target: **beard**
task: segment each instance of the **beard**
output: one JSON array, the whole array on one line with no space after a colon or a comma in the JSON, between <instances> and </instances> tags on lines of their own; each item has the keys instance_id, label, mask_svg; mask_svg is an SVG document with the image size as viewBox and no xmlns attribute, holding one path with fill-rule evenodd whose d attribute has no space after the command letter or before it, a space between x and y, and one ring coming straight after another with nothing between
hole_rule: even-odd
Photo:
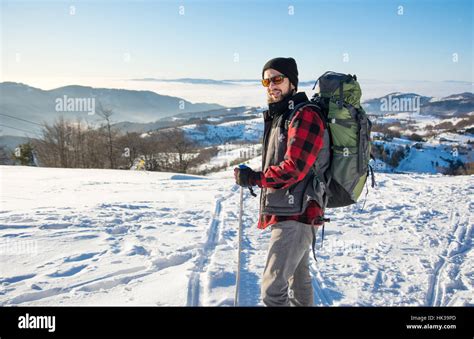
<instances>
[{"instance_id":1,"label":"beard","mask_svg":"<svg viewBox=\"0 0 474 339\"><path fill-rule=\"evenodd\" d=\"M291 91L291 84L288 84L288 88L284 91L281 91L279 96L275 98L269 93L267 91L267 103L269 104L279 102L288 95Z\"/></svg>"}]
</instances>

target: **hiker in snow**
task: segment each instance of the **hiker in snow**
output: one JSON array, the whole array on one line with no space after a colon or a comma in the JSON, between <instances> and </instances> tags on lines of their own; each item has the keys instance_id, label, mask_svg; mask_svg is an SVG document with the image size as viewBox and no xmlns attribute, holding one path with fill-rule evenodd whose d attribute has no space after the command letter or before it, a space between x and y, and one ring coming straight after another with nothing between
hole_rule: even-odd
<instances>
[{"instance_id":1,"label":"hiker in snow","mask_svg":"<svg viewBox=\"0 0 474 339\"><path fill-rule=\"evenodd\" d=\"M258 228L264 229L271 225L271 236L268 255L262 279L261 291L263 303L267 306L313 306L313 291L309 267L310 248L315 236L315 228L323 223L323 211L320 206L324 206L323 198L319 186L314 184L313 166L319 166L317 159L322 150L325 138L323 121L315 111L315 107L300 105L309 101L304 92L297 92L298 84L298 70L294 58L276 58L268 61L264 66L262 72L262 83L267 93L268 109L264 113L264 131L262 155L262 172L257 172L247 167L234 168L235 183L243 187L260 186L261 192Z\"/></svg>"}]
</instances>

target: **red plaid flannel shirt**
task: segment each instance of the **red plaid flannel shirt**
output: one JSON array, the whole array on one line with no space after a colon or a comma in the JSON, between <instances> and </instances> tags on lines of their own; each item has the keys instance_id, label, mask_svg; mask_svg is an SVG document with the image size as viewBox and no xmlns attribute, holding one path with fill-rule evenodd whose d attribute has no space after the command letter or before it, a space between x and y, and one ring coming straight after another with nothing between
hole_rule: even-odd
<instances>
[{"instance_id":1,"label":"red plaid flannel shirt","mask_svg":"<svg viewBox=\"0 0 474 339\"><path fill-rule=\"evenodd\" d=\"M279 165L269 166L265 172L258 172L254 182L257 186L262 187L281 189L287 188L295 183L304 179L315 162L318 154L323 145L323 141L324 125L318 114L310 107L306 107L301 110L296 112L288 128L287 149L284 159ZM323 215L323 211L313 199L301 215L289 216L265 215L261 214L259 218L258 228L263 229L275 223L287 220L294 220L311 225L315 218Z\"/></svg>"}]
</instances>

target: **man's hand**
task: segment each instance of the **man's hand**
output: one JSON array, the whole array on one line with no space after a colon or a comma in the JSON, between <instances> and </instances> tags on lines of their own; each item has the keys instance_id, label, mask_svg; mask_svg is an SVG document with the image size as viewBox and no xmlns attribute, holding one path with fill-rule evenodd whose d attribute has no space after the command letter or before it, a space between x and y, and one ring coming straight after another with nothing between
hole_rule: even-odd
<instances>
[{"instance_id":1,"label":"man's hand","mask_svg":"<svg viewBox=\"0 0 474 339\"><path fill-rule=\"evenodd\" d=\"M235 168L234 169L234 174L235 180L237 185L244 187L251 187L256 184L255 183L254 179L257 174L258 176L257 172L254 171L250 168L244 165L240 165L239 167Z\"/></svg>"}]
</instances>

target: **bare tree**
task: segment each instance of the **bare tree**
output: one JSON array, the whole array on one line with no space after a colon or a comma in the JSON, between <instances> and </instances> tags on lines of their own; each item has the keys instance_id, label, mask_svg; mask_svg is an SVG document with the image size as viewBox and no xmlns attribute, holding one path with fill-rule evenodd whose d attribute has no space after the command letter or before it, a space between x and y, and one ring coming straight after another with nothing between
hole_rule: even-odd
<instances>
[{"instance_id":1,"label":"bare tree","mask_svg":"<svg viewBox=\"0 0 474 339\"><path fill-rule=\"evenodd\" d=\"M66 147L67 123L62 116L51 125L45 123L42 132L42 137L34 142L34 146L40 159L41 163L48 167L67 167L68 163Z\"/></svg>"},{"instance_id":2,"label":"bare tree","mask_svg":"<svg viewBox=\"0 0 474 339\"><path fill-rule=\"evenodd\" d=\"M112 111L99 107L99 114L106 122L97 128L87 120L85 124L80 120L68 121L61 117L52 124L44 124L42 137L34 142L34 147L41 164L48 167L101 168L119 168L130 169L138 157L144 157L146 169L154 171L172 171L185 173L191 167L204 159L205 153L198 159L194 160L198 154L195 142L187 138L182 130L175 128L143 136L138 133L128 133L121 135L111 124Z\"/></svg>"},{"instance_id":3,"label":"bare tree","mask_svg":"<svg viewBox=\"0 0 474 339\"><path fill-rule=\"evenodd\" d=\"M192 163L193 158L191 155L196 149L196 143L192 140L186 137L185 133L180 129L175 128L159 132L159 138L166 151L168 151L164 153L171 153L177 156L177 162L174 169L180 172L185 173L189 167Z\"/></svg>"},{"instance_id":4,"label":"bare tree","mask_svg":"<svg viewBox=\"0 0 474 339\"><path fill-rule=\"evenodd\" d=\"M92 126L87 123L84 127L79 119L76 123L70 121L66 121L61 117L51 125L45 123L42 132L42 137L34 141L34 146L41 164L48 167L94 168L106 168L108 156L107 139L103 132L97 130Z\"/></svg>"},{"instance_id":5,"label":"bare tree","mask_svg":"<svg viewBox=\"0 0 474 339\"><path fill-rule=\"evenodd\" d=\"M169 160L168 155L165 150L158 134L153 133L143 138L142 139L141 146L140 150L145 160L147 170L154 171L167 171L171 169L171 167L169 164Z\"/></svg>"},{"instance_id":6,"label":"bare tree","mask_svg":"<svg viewBox=\"0 0 474 339\"><path fill-rule=\"evenodd\" d=\"M140 134L136 132L127 132L126 134L121 136L116 140L116 144L118 148L122 150L122 153L119 161L120 167L126 168L130 169L133 165L135 160L140 156L143 151L144 147L144 141Z\"/></svg>"},{"instance_id":7,"label":"bare tree","mask_svg":"<svg viewBox=\"0 0 474 339\"><path fill-rule=\"evenodd\" d=\"M105 121L105 125L107 137L107 139L108 155L110 163L110 168L116 168L114 156L113 145L113 135L111 127L111 116L113 115L113 111L112 109L104 108L100 102L99 102L97 114Z\"/></svg>"}]
</instances>

